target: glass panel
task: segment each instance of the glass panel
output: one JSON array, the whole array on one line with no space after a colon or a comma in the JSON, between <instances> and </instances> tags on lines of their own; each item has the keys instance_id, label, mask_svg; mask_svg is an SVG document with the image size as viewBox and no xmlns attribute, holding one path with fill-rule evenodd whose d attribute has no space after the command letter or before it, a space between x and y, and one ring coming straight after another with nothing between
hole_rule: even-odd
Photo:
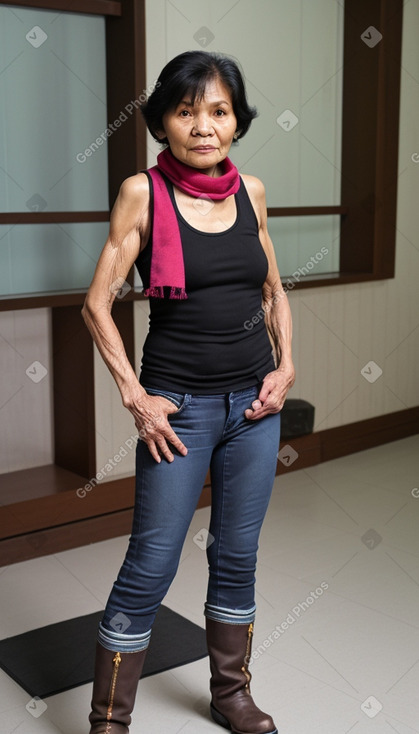
<instances>
[{"instance_id":1,"label":"glass panel","mask_svg":"<svg viewBox=\"0 0 419 734\"><path fill-rule=\"evenodd\" d=\"M161 43L161 24L149 20L147 27L147 66L149 70L148 83L152 83L165 62L185 50L185 38L189 39L188 47L226 53L238 61L244 72L249 102L257 107L258 115L243 140L232 146L230 155L241 172L257 176L265 183L268 207L291 206L340 205L340 176L342 115L343 31L344 24L343 1L317 0L248 0L233 1L214 0L204 5L193 0L170 0L160 18L172 31L166 34L164 48ZM159 152L159 145L150 142L150 151ZM157 7L153 14L159 18ZM150 155L150 166L155 162Z\"/></svg>"},{"instance_id":2,"label":"glass panel","mask_svg":"<svg viewBox=\"0 0 419 734\"><path fill-rule=\"evenodd\" d=\"M306 276L339 271L339 240L340 216L333 216L276 217L269 217L268 222L269 233L274 245L278 265L282 281L291 276L300 281Z\"/></svg>"},{"instance_id":3,"label":"glass panel","mask_svg":"<svg viewBox=\"0 0 419 734\"><path fill-rule=\"evenodd\" d=\"M2 212L28 211L53 211L104 210L109 209L107 177L107 126L105 20L102 16L29 9L11 6L0 6L0 97L3 101L0 110L0 205Z\"/></svg>"},{"instance_id":4,"label":"glass panel","mask_svg":"<svg viewBox=\"0 0 419 734\"><path fill-rule=\"evenodd\" d=\"M268 207L293 206L340 205L341 120L343 65L343 9L339 3L328 0L267 0L262 4L267 12L261 13L261 4L242 1L236 11L244 16L252 29L252 43L249 48L247 32L236 35L233 52L229 33L224 44L227 53L234 53L241 63L245 71L249 101L257 107L259 115L253 122L248 134L238 146L232 146L232 157L241 172L257 176L265 183ZM235 14L232 10L224 20L233 23ZM218 27L217 42L222 29Z\"/></svg>"},{"instance_id":5,"label":"glass panel","mask_svg":"<svg viewBox=\"0 0 419 734\"><path fill-rule=\"evenodd\" d=\"M69 223L34 225L0 225L0 295L6 295L77 289L84 289L89 286L100 253L108 236L109 222L98 223Z\"/></svg>"}]
</instances>

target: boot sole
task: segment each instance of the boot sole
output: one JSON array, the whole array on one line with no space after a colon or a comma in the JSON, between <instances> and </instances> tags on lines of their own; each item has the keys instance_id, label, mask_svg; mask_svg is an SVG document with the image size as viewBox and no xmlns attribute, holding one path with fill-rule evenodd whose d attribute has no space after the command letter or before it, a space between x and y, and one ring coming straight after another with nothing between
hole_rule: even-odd
<instances>
[{"instance_id":1,"label":"boot sole","mask_svg":"<svg viewBox=\"0 0 419 734\"><path fill-rule=\"evenodd\" d=\"M211 703L210 706L210 710L211 716L215 723L229 730L234 734L238 734L232 728L228 719L221 714ZM265 734L278 734L278 730L274 729L273 731L264 733Z\"/></svg>"}]
</instances>

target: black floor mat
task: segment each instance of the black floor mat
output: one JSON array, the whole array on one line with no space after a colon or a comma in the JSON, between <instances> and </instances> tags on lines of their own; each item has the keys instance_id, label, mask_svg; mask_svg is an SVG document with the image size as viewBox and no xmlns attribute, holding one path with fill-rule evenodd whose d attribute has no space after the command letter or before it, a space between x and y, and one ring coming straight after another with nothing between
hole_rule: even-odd
<instances>
[{"instance_id":1,"label":"black floor mat","mask_svg":"<svg viewBox=\"0 0 419 734\"><path fill-rule=\"evenodd\" d=\"M34 697L44 698L89 682L93 680L94 662L97 632L99 622L103 615L102 611L40 628L0 641L0 667L30 695ZM161 604L154 624L150 644L143 671L143 677L186 664L205 657L207 653L205 630Z\"/></svg>"}]
</instances>

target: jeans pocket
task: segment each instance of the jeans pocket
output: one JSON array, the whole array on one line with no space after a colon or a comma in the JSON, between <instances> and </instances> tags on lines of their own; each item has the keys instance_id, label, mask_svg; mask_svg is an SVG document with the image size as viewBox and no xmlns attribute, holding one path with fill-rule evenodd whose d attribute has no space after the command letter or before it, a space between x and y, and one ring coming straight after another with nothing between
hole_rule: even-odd
<instances>
[{"instance_id":1,"label":"jeans pocket","mask_svg":"<svg viewBox=\"0 0 419 734\"><path fill-rule=\"evenodd\" d=\"M153 396L160 396L165 398L172 402L176 407L178 412L184 407L185 399L186 395L156 388L150 388L143 386L147 393ZM169 414L169 416L175 414Z\"/></svg>"}]
</instances>

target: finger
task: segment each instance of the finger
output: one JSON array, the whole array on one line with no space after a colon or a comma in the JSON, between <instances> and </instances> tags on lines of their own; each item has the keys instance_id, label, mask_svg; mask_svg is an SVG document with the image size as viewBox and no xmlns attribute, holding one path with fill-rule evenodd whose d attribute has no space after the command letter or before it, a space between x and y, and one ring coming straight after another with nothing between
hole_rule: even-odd
<instances>
[{"instance_id":1,"label":"finger","mask_svg":"<svg viewBox=\"0 0 419 734\"><path fill-rule=\"evenodd\" d=\"M169 441L177 451L183 455L186 455L188 452L188 450L181 440L173 430L171 430L166 436Z\"/></svg>"},{"instance_id":2,"label":"finger","mask_svg":"<svg viewBox=\"0 0 419 734\"><path fill-rule=\"evenodd\" d=\"M252 402L251 406L252 407L245 410L245 414L246 418L253 418L256 412L256 414L262 410L263 406L260 400L257 398Z\"/></svg>"},{"instance_id":3,"label":"finger","mask_svg":"<svg viewBox=\"0 0 419 734\"><path fill-rule=\"evenodd\" d=\"M155 460L157 463L161 463L161 457L157 449L156 445L154 441L146 441L147 446L152 456Z\"/></svg>"},{"instance_id":4,"label":"finger","mask_svg":"<svg viewBox=\"0 0 419 734\"><path fill-rule=\"evenodd\" d=\"M257 399L253 401L251 405L251 408L246 409L245 412L246 416L248 414L254 413L253 412L261 409L262 408L262 404L260 400L258 399Z\"/></svg>"},{"instance_id":5,"label":"finger","mask_svg":"<svg viewBox=\"0 0 419 734\"><path fill-rule=\"evenodd\" d=\"M167 398L163 396L159 396L160 398L164 400L166 404L165 408L165 412L166 410L168 414L171 414L178 411L179 409L172 401Z\"/></svg>"},{"instance_id":6,"label":"finger","mask_svg":"<svg viewBox=\"0 0 419 734\"><path fill-rule=\"evenodd\" d=\"M245 417L250 420L257 420L263 417L269 413L264 406L257 410L255 410L249 409L245 410Z\"/></svg>"},{"instance_id":7,"label":"finger","mask_svg":"<svg viewBox=\"0 0 419 734\"><path fill-rule=\"evenodd\" d=\"M157 443L161 453L166 460L171 464L174 460L174 456L167 443L165 439L163 437L162 439L157 441Z\"/></svg>"},{"instance_id":8,"label":"finger","mask_svg":"<svg viewBox=\"0 0 419 734\"><path fill-rule=\"evenodd\" d=\"M275 379L273 374L269 373L265 378L263 382L258 396L261 402L264 404L272 392L277 386L277 379Z\"/></svg>"},{"instance_id":9,"label":"finger","mask_svg":"<svg viewBox=\"0 0 419 734\"><path fill-rule=\"evenodd\" d=\"M160 436L155 439L162 454L169 462L173 461L175 457L169 445L170 444L182 455L186 455L188 452L187 448L168 424L167 430L163 432Z\"/></svg>"},{"instance_id":10,"label":"finger","mask_svg":"<svg viewBox=\"0 0 419 734\"><path fill-rule=\"evenodd\" d=\"M245 412L245 416L250 420L258 420L268 415L274 414L279 412L282 406L279 408L280 404L265 403L262 407L256 410L248 409Z\"/></svg>"},{"instance_id":11,"label":"finger","mask_svg":"<svg viewBox=\"0 0 419 734\"><path fill-rule=\"evenodd\" d=\"M262 386L260 390L259 395L258 397L261 403L264 403L268 397L270 393L272 388L269 386L267 382L263 382Z\"/></svg>"}]
</instances>

